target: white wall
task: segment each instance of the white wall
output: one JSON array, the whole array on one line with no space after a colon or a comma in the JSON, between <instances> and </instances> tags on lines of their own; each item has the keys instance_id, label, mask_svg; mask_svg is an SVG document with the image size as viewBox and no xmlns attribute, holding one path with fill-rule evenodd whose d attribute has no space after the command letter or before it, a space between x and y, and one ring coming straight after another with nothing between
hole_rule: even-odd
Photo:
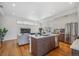
<instances>
[{"instance_id":1,"label":"white wall","mask_svg":"<svg viewBox=\"0 0 79 59\"><path fill-rule=\"evenodd\" d=\"M55 19L50 18L52 19L49 21L47 21L47 26L50 27L51 27L53 33L54 28L55 29L65 28L65 24L68 23L73 22L77 22L78 21L77 14L78 13L74 13L72 14L71 14L67 16L62 16Z\"/></svg>"},{"instance_id":2,"label":"white wall","mask_svg":"<svg viewBox=\"0 0 79 59\"><path fill-rule=\"evenodd\" d=\"M2 21L3 16L0 10L0 27L2 23Z\"/></svg>"},{"instance_id":3,"label":"white wall","mask_svg":"<svg viewBox=\"0 0 79 59\"><path fill-rule=\"evenodd\" d=\"M2 19L1 21L2 17L0 15L0 27L1 25Z\"/></svg>"},{"instance_id":4,"label":"white wall","mask_svg":"<svg viewBox=\"0 0 79 59\"><path fill-rule=\"evenodd\" d=\"M4 40L8 40L17 39L17 28L16 21L17 17L11 16L6 16L2 17L1 21L2 19L2 23L1 27L4 27L8 29L7 35L5 36Z\"/></svg>"},{"instance_id":5,"label":"white wall","mask_svg":"<svg viewBox=\"0 0 79 59\"><path fill-rule=\"evenodd\" d=\"M78 17L78 23L79 23L79 4L77 8L77 17ZM79 25L78 25L78 30L79 30ZM78 35L79 35L79 31L78 31Z\"/></svg>"}]
</instances>

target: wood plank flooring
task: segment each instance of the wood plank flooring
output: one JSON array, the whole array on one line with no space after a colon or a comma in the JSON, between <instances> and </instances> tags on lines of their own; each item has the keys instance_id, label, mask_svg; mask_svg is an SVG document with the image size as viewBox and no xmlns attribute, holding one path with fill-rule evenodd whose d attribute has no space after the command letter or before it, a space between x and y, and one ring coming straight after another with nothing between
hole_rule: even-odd
<instances>
[{"instance_id":1,"label":"wood plank flooring","mask_svg":"<svg viewBox=\"0 0 79 59\"><path fill-rule=\"evenodd\" d=\"M59 42L59 47L53 50L46 55L50 56L71 56L71 52L70 45L62 42Z\"/></svg>"},{"instance_id":2,"label":"wood plank flooring","mask_svg":"<svg viewBox=\"0 0 79 59\"><path fill-rule=\"evenodd\" d=\"M0 56L31 56L31 53L29 52L30 48L29 50L29 44L21 46L18 46L17 42L16 44L16 40L12 40L10 41L5 41L0 49ZM71 49L69 47L71 46L67 44L62 42L59 42L59 47L53 50L46 55L47 56L70 56L71 54Z\"/></svg>"}]
</instances>

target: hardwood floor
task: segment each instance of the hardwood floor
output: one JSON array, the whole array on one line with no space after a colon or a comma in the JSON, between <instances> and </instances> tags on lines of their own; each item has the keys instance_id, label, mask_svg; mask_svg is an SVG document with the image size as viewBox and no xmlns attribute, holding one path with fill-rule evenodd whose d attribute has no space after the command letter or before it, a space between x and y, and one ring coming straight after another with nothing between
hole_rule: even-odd
<instances>
[{"instance_id":1,"label":"hardwood floor","mask_svg":"<svg viewBox=\"0 0 79 59\"><path fill-rule=\"evenodd\" d=\"M71 56L71 52L70 45L62 42L59 42L59 47L53 50L46 55L50 56Z\"/></svg>"},{"instance_id":2,"label":"hardwood floor","mask_svg":"<svg viewBox=\"0 0 79 59\"><path fill-rule=\"evenodd\" d=\"M29 52L30 48L29 50L29 45L18 46L18 43L17 45L16 40L13 40L9 41L5 41L0 49L0 56L31 56L31 53ZM69 47L71 46L65 43L61 42L59 44L59 47L53 50L46 55L47 56L70 56L71 54L71 49Z\"/></svg>"}]
</instances>

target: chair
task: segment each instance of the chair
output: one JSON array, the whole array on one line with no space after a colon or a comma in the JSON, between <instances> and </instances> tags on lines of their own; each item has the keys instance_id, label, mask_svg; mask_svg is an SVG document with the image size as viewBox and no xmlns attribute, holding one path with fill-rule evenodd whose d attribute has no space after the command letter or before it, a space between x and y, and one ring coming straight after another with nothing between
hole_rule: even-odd
<instances>
[{"instance_id":1,"label":"chair","mask_svg":"<svg viewBox=\"0 0 79 59\"><path fill-rule=\"evenodd\" d=\"M28 44L29 42L29 33L25 33L19 37L18 40L18 44L21 45Z\"/></svg>"}]
</instances>

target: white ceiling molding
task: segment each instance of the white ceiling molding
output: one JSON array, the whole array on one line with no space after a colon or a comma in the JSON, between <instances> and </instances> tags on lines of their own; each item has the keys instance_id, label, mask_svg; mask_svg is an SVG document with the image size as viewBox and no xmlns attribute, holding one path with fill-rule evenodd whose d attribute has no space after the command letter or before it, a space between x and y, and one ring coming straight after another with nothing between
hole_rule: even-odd
<instances>
[{"instance_id":1,"label":"white ceiling molding","mask_svg":"<svg viewBox=\"0 0 79 59\"><path fill-rule=\"evenodd\" d=\"M45 20L45 21L49 19L50 22L50 18L52 20L56 19L55 19L60 17L68 16L68 15L74 14L74 13L77 13L77 8L72 8L73 9L66 10L59 13L53 16L48 17L42 20ZM52 19L51 18L52 18Z\"/></svg>"},{"instance_id":2,"label":"white ceiling molding","mask_svg":"<svg viewBox=\"0 0 79 59\"><path fill-rule=\"evenodd\" d=\"M22 21L17 21L17 24L29 25L38 25L32 22Z\"/></svg>"},{"instance_id":3,"label":"white ceiling molding","mask_svg":"<svg viewBox=\"0 0 79 59\"><path fill-rule=\"evenodd\" d=\"M77 13L77 8L73 8L68 10L63 11L56 16L57 17L61 17L67 15L74 14L72 13Z\"/></svg>"}]
</instances>

